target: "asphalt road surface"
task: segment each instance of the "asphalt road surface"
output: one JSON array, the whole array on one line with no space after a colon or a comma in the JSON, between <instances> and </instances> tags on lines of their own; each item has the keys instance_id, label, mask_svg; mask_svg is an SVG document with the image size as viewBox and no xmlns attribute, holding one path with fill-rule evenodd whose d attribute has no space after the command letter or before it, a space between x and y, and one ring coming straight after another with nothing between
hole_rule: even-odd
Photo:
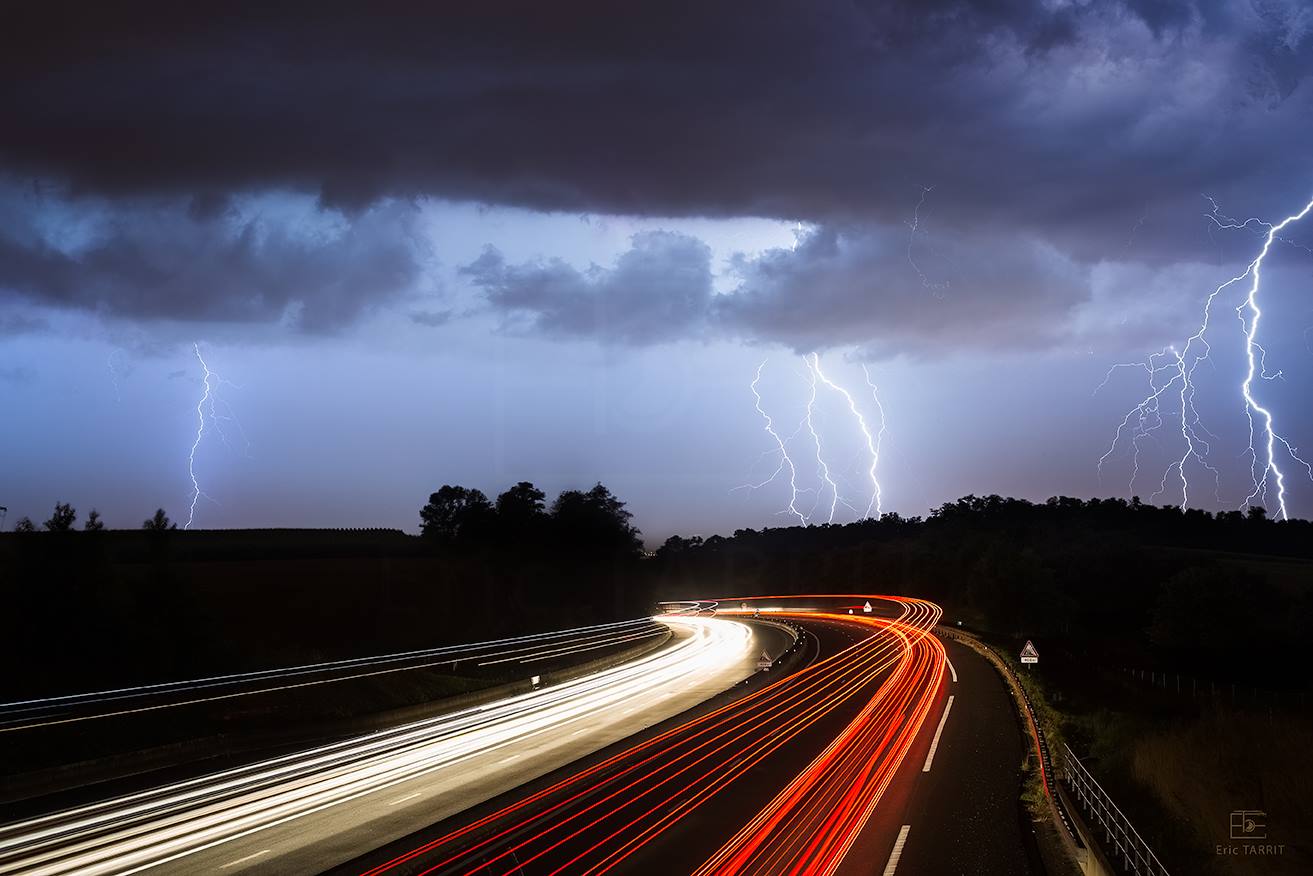
<instances>
[{"instance_id":1,"label":"asphalt road surface","mask_svg":"<svg viewBox=\"0 0 1313 876\"><path fill-rule=\"evenodd\" d=\"M928 874L932 876L1026 876L1045 872L1038 860L1031 829L1019 801L1022 762L1028 745L1006 686L986 659L967 647L947 639L944 643L952 668L933 709L927 727L838 872L842 874ZM894 871L886 869L901 834L902 840ZM932 759L928 753L941 719L944 723Z\"/></svg>"}]
</instances>

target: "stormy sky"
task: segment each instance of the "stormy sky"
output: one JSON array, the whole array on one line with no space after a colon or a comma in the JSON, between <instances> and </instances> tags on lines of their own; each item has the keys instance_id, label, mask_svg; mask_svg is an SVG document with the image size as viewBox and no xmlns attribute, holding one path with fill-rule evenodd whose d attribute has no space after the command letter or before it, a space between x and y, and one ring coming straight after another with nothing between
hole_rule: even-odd
<instances>
[{"instance_id":1,"label":"stormy sky","mask_svg":"<svg viewBox=\"0 0 1313 876\"><path fill-rule=\"evenodd\" d=\"M40 520L57 499L100 509L111 526L135 526L158 505L185 519L194 492L188 468L207 362L218 397L191 467L201 486L196 526L417 526L417 506L442 482L497 490L526 478L553 492L602 480L630 503L647 538L789 523L790 480L755 402L753 384L790 453L800 509L815 522L861 516L873 490L858 414L880 437L881 510L915 514L967 493L1115 495L1181 503L1182 404L1175 389L1136 413L1152 375L1134 364L1183 346L1199 329L1208 295L1259 255L1269 223L1299 212L1313 195L1313 13L1303 2L931 2L909 3L506 3L373 6L368 17L329 4L229 7L209 16L187 4L43 5L10 13L0 41L0 505ZM1205 448L1183 465L1192 506L1219 510L1250 502L1253 471L1244 398L1244 281L1215 299L1184 418ZM1262 265L1261 365L1251 391L1290 448L1313 447L1313 217L1282 230ZM1290 514L1313 515L1313 483L1278 443ZM804 358L811 353L853 401L815 379ZM1129 412L1131 429L1098 466Z\"/></svg>"}]
</instances>

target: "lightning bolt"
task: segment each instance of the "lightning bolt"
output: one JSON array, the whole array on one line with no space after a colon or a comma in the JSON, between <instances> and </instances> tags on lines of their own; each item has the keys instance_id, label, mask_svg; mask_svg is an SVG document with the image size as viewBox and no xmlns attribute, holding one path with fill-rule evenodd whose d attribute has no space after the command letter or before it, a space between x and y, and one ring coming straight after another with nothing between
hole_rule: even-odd
<instances>
[{"instance_id":1,"label":"lightning bolt","mask_svg":"<svg viewBox=\"0 0 1313 876\"><path fill-rule=\"evenodd\" d=\"M864 417L857 406L851 394L845 389L828 378L822 370L818 353L812 353L810 357L810 365L813 372L826 386L842 395L863 436L871 461L867 474L872 486L872 494L865 513L866 518L872 517L872 510L876 516L882 515L882 490L877 474L880 451ZM883 421L883 409L880 416ZM880 433L883 434L883 422Z\"/></svg>"},{"instance_id":2,"label":"lightning bolt","mask_svg":"<svg viewBox=\"0 0 1313 876\"><path fill-rule=\"evenodd\" d=\"M1147 373L1149 392L1122 420L1107 451L1098 462L1099 471L1129 432L1133 463L1130 490L1139 474L1139 441L1154 434L1163 424L1162 400L1172 390L1179 410L1166 413L1179 418L1183 451L1181 457L1170 463L1150 501L1166 491L1174 470L1181 487L1181 510L1190 503L1191 487L1186 467L1192 459L1214 477L1214 497L1220 501L1220 471L1208 461L1213 434L1204 427L1195 406L1195 373L1201 361L1208 360L1211 348L1207 339L1216 300L1229 289L1248 280L1248 287L1241 303L1235 309L1245 341L1246 371L1239 387L1248 426L1248 447L1252 490L1239 507L1250 507L1256 498L1266 502L1271 485L1275 485L1279 517L1289 519L1285 496L1285 475L1277 461L1277 444L1313 478L1313 466L1298 455L1297 449L1275 430L1273 412L1259 403L1253 392L1254 379L1279 380L1281 372L1268 373L1265 350L1257 338L1262 312L1258 303L1264 262L1275 241L1290 243L1280 233L1313 211L1313 199L1300 211L1273 225L1253 217L1240 222L1222 213L1215 201L1208 197L1213 209L1206 215L1216 229L1248 229L1252 224L1266 229L1260 251L1243 272L1221 283L1206 297L1201 325L1178 352L1174 345L1150 356L1146 362L1115 364L1095 391L1102 389L1118 368L1141 368ZM1257 444L1263 448L1261 469Z\"/></svg>"},{"instance_id":3,"label":"lightning bolt","mask_svg":"<svg viewBox=\"0 0 1313 876\"><path fill-rule=\"evenodd\" d=\"M198 343L193 343L194 356L201 366L203 378L203 391L196 405L197 429L193 443L188 454L188 475L193 487L189 505L189 516L183 528L187 530L194 523L198 501L201 497L215 501L201 489L195 467L196 455L207 432L207 424L212 424L222 443L231 451L233 447L222 423L229 422L235 424L242 436L246 453L250 445L243 428L228 404L218 395L218 388L224 384L240 389L237 385L226 380L210 369L202 355Z\"/></svg>"},{"instance_id":4,"label":"lightning bolt","mask_svg":"<svg viewBox=\"0 0 1313 876\"><path fill-rule=\"evenodd\" d=\"M1277 501L1281 519L1288 519L1284 475L1276 462L1275 443L1280 442L1293 460L1303 465L1313 479L1313 466L1301 458L1287 440L1275 431L1273 413L1258 403L1252 393L1253 382L1257 372L1265 379L1274 379L1280 376L1280 371L1271 377L1266 374L1266 351L1255 342L1262 314L1257 301L1260 286L1262 265L1279 233L1286 227L1303 219L1313 208L1312 199L1300 211L1287 217L1275 225L1270 225L1260 253L1236 281L1250 275L1251 281L1243 303L1236 308L1237 316L1245 330L1247 368L1245 378L1241 385L1249 428L1249 451L1251 458L1251 474L1254 479L1254 488L1241 507L1247 506L1261 494L1266 501L1269 475L1274 478L1277 490ZM1254 445L1254 413L1262 417L1266 460L1261 481L1256 476L1257 454ZM1250 315L1246 324L1245 311Z\"/></svg>"},{"instance_id":5,"label":"lightning bolt","mask_svg":"<svg viewBox=\"0 0 1313 876\"><path fill-rule=\"evenodd\" d=\"M823 498L826 486L831 491L831 502L827 522L833 522L839 498L838 486L831 477L829 467L822 455L821 438L814 425L814 411L817 394L818 371L810 361L805 359L809 367L810 379L810 392L806 407L805 423L812 437L816 450L816 458L822 481L825 486L818 491L816 505Z\"/></svg>"},{"instance_id":6,"label":"lightning bolt","mask_svg":"<svg viewBox=\"0 0 1313 876\"><path fill-rule=\"evenodd\" d=\"M929 193L934 190L934 186L922 186L920 198L914 210L913 218L906 223L909 227L909 234L906 252L908 262L921 280L923 288L930 290L935 297L942 298L944 290L949 286L948 282L940 283L932 283L915 260L913 254L913 248L920 224L920 210L924 205Z\"/></svg>"},{"instance_id":7,"label":"lightning bolt","mask_svg":"<svg viewBox=\"0 0 1313 876\"><path fill-rule=\"evenodd\" d=\"M755 402L755 409L764 421L764 428L775 444L779 457L777 467L770 477L760 483L743 485L735 489L747 489L754 490L762 488L775 481L787 467L790 495L787 511L797 517L800 523L806 525L807 519L796 506L800 491L797 485L797 469L787 451L787 443L776 431L772 417L763 409L761 396L758 387L764 368L769 360L763 360L758 367L750 386Z\"/></svg>"},{"instance_id":8,"label":"lightning bolt","mask_svg":"<svg viewBox=\"0 0 1313 876\"><path fill-rule=\"evenodd\" d=\"M774 482L787 472L790 491L790 498L787 508L778 513L791 513L803 525L809 524L828 492L830 500L826 523L833 523L839 504L865 519L882 513L882 489L877 473L882 443L886 433L886 416L877 389L866 366L862 366L868 387L871 391L878 417L878 428L873 433L852 394L825 374L817 353L801 357L807 368L809 379L804 415L796 430L786 438L779 433L771 416L765 411L758 386L767 361L758 366L749 388L754 398L756 411L775 447L762 455L778 454L776 469L763 482L740 485L734 489L756 490ZM871 461L866 473L871 483L871 495L864 513L845 498L824 453L825 440L815 417L819 385L823 385L842 396L862 435ZM789 444L805 427L815 448L815 458L821 485L811 509L806 514L798 508L799 495L814 491L798 487L798 468L786 449Z\"/></svg>"},{"instance_id":9,"label":"lightning bolt","mask_svg":"<svg viewBox=\"0 0 1313 876\"><path fill-rule=\"evenodd\" d=\"M885 411L879 396L878 388L872 380L866 364L862 363L862 370L868 387L871 391L872 396L879 418L879 427L875 440L875 454L878 460L887 428ZM877 492L880 486L877 484Z\"/></svg>"},{"instance_id":10,"label":"lightning bolt","mask_svg":"<svg viewBox=\"0 0 1313 876\"><path fill-rule=\"evenodd\" d=\"M190 502L188 519L183 528L187 531L194 521L198 499L204 494L200 487L195 471L195 457L205 434L207 406L211 401L212 393L211 379L213 375L200 352L198 342L193 344L195 355L203 371L203 393L196 406L198 424L195 438L188 456L188 474L193 486L193 490Z\"/></svg>"}]
</instances>

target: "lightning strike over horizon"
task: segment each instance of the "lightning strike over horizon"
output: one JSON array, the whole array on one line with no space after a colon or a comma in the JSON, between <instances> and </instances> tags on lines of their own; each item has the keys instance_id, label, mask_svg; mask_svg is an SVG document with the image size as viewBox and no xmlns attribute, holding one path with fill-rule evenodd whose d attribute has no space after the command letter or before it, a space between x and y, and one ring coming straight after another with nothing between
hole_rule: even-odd
<instances>
[{"instance_id":1,"label":"lightning strike over horizon","mask_svg":"<svg viewBox=\"0 0 1313 876\"><path fill-rule=\"evenodd\" d=\"M851 510L860 520L882 514L882 488L876 473L886 428L885 412L869 370L863 365L863 372L878 414L878 428L873 432L851 393L826 375L822 369L818 354L812 353L801 358L807 369L808 393L804 402L804 413L797 430L787 438L779 434L773 419L764 409L760 392L758 388L766 362L759 365L749 386L754 398L755 408L775 446L764 454L779 454L775 470L764 481L741 485L733 489L755 490L774 482L787 470L790 489L790 500L787 508L779 512L793 514L802 525L809 525L828 491L830 502L824 522L833 523L840 505ZM827 459L824 448L830 443L816 417L818 402L818 387L822 384L841 396L859 428L863 441L864 455L869 455L871 462L864 472L871 484L871 494L864 512L845 498L832 465ZM798 487L798 467L788 453L787 445L804 428L809 432L815 451L817 477L821 485L815 489ZM818 495L809 512L803 513L798 506L798 496L814 491Z\"/></svg>"},{"instance_id":2,"label":"lightning strike over horizon","mask_svg":"<svg viewBox=\"0 0 1313 876\"><path fill-rule=\"evenodd\" d=\"M815 426L814 420L818 375L817 370L812 363L808 362L810 378L810 392L806 407L805 423L815 445L817 463L824 486L817 494L817 500L811 512L815 513L815 505L823 499L825 487L830 490L831 500L827 522L833 522L839 499L838 486L831 477L829 467L823 458L821 438Z\"/></svg>"},{"instance_id":3,"label":"lightning strike over horizon","mask_svg":"<svg viewBox=\"0 0 1313 876\"><path fill-rule=\"evenodd\" d=\"M758 387L764 368L769 360L763 360L759 365L750 386L755 402L755 409L765 422L765 430L775 443L780 458L776 469L768 479L756 484L747 484L735 489L759 489L773 482L786 467L789 472L790 497L787 512L796 516L804 526L808 519L797 509L797 500L800 491L797 486L797 470L787 450L787 443L776 431L772 417L763 409L761 396Z\"/></svg>"},{"instance_id":4,"label":"lightning strike over horizon","mask_svg":"<svg viewBox=\"0 0 1313 876\"><path fill-rule=\"evenodd\" d=\"M225 384L236 386L211 370L201 353L197 341L193 345L194 354L201 367L203 391L196 405L197 427L195 438L188 454L188 475L192 485L188 518L182 529L188 530L195 520L196 508L200 497L216 501L202 490L195 469L196 455L207 432L207 424L212 424L226 448L233 450L222 424L225 420L234 422L241 433L247 449L250 447L240 423L227 404L218 395L218 386ZM220 406L227 412L223 415L219 414Z\"/></svg>"},{"instance_id":5,"label":"lightning strike over horizon","mask_svg":"<svg viewBox=\"0 0 1313 876\"><path fill-rule=\"evenodd\" d=\"M818 353L811 353L811 366L818 378L829 387L843 396L864 438L867 450L871 457L871 463L867 473L872 485L872 494L866 510L865 517L870 518L874 509L876 518L882 514L882 488L877 476L880 451L864 418L850 393L827 377L821 368ZM882 419L883 424L883 411L881 407Z\"/></svg>"},{"instance_id":6,"label":"lightning strike over horizon","mask_svg":"<svg viewBox=\"0 0 1313 876\"><path fill-rule=\"evenodd\" d=\"M1239 388L1248 427L1248 443L1243 453L1249 455L1251 490L1238 507L1243 509L1268 500L1270 490L1275 486L1277 513L1282 520L1288 519L1285 474L1278 463L1277 444L1313 478L1313 465L1298 455L1298 449L1275 429L1275 414L1254 396L1254 379L1275 380L1282 378L1282 371L1268 372L1266 350L1257 340L1262 311L1258 304L1262 280L1262 267L1276 240L1307 249L1280 236L1282 231L1313 212L1313 199L1299 211L1274 224L1253 217L1240 222L1220 212L1217 203L1208 197L1213 209L1205 216L1218 230L1238 230L1256 226L1266 229L1259 252L1240 273L1220 284L1206 297L1201 323L1179 351L1171 345L1140 363L1120 363L1111 367L1096 392L1103 388L1117 368L1141 368L1148 376L1149 394L1128 411L1115 432L1111 445L1098 462L1099 474L1129 428L1133 464L1130 491L1139 473L1139 441L1154 434L1164 423L1162 400L1170 390L1179 409L1166 414L1179 419L1183 451L1166 469L1151 501L1166 491L1174 470L1182 491L1179 507L1184 510L1190 502L1191 484L1185 467L1192 459L1214 476L1214 496L1220 504L1221 472L1208 460L1214 435L1205 428L1195 406L1196 388L1195 373L1200 363L1208 359L1211 349L1208 338L1215 301L1231 287L1249 280L1243 299L1235 308L1244 341L1246 367Z\"/></svg>"}]
</instances>

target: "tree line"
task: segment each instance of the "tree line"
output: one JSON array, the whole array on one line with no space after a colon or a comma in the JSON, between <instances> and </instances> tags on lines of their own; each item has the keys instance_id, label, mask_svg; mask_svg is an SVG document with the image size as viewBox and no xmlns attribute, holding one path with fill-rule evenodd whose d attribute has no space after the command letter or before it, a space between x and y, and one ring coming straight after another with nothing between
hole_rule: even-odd
<instances>
[{"instance_id":1,"label":"tree line","mask_svg":"<svg viewBox=\"0 0 1313 876\"><path fill-rule=\"evenodd\" d=\"M70 532L76 530L77 511L69 503L57 502L51 516L40 525L43 530L51 532ZM162 531L177 530L177 525L171 521L163 508L159 508L152 516L143 521L141 529L151 531ZM97 509L92 508L83 526L83 531L91 532L104 531L106 528ZM37 531L37 526L29 517L25 516L15 522L13 532L24 533Z\"/></svg>"},{"instance_id":2,"label":"tree line","mask_svg":"<svg viewBox=\"0 0 1313 876\"><path fill-rule=\"evenodd\" d=\"M573 551L612 557L636 557L642 554L640 532L631 522L632 516L625 504L600 482L588 490L564 490L548 506L546 494L529 481L522 481L504 491L492 501L480 490L457 485L445 485L431 495L420 512L421 535L431 543L448 547L476 549L492 545L515 546L552 552Z\"/></svg>"},{"instance_id":3,"label":"tree line","mask_svg":"<svg viewBox=\"0 0 1313 876\"><path fill-rule=\"evenodd\" d=\"M936 507L926 518L893 514L849 524L738 530L731 536L671 537L657 551L649 573L661 598L713 597L756 593L877 592L925 597L944 605L947 618L1005 637L1059 643L1082 658L1120 666L1123 660L1222 678L1260 665L1271 686L1302 684L1300 652L1313 627L1313 522L1272 520L1262 508L1216 513L1116 499L1053 498L1041 503L997 496L970 496Z\"/></svg>"}]
</instances>

